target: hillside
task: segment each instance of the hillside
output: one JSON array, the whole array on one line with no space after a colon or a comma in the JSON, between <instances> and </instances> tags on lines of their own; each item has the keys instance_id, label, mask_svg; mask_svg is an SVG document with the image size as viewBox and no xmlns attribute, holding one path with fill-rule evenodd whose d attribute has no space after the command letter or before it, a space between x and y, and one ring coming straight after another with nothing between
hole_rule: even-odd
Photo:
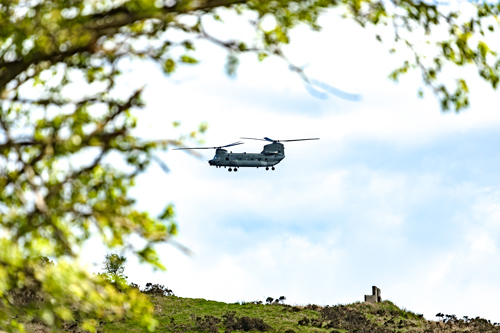
<instances>
[{"instance_id":1,"label":"hillside","mask_svg":"<svg viewBox=\"0 0 500 333\"><path fill-rule=\"evenodd\" d=\"M322 307L317 305L297 306L276 303L270 304L257 304L257 302L229 304L201 299L182 298L175 296L151 296L151 300L155 307L155 315L159 323L156 332L224 332L229 333L234 331L273 332L297 333L302 332L332 332L382 333L397 332L422 332L426 333L443 332L500 332L500 324L490 322L484 319L478 318L471 319L467 318L459 319L454 316L442 315L440 321L427 321L423 316L398 307L388 300L375 304L358 302L346 305L339 305ZM105 323L99 328L100 332L116 333L121 332L144 332L136 323L127 321ZM28 328L32 332L45 332L45 328L32 323Z\"/></svg>"}]
</instances>

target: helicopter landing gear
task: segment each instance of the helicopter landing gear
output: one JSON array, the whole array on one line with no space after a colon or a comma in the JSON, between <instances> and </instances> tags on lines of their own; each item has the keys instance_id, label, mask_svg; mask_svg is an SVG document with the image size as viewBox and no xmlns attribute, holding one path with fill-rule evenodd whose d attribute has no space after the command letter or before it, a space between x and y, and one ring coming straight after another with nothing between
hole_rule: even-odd
<instances>
[{"instance_id":1,"label":"helicopter landing gear","mask_svg":"<svg viewBox=\"0 0 500 333\"><path fill-rule=\"evenodd\" d=\"M269 170L269 167L266 167L266 170Z\"/></svg>"},{"instance_id":2,"label":"helicopter landing gear","mask_svg":"<svg viewBox=\"0 0 500 333\"><path fill-rule=\"evenodd\" d=\"M274 167L271 168L274 172L275 168Z\"/></svg>"},{"instance_id":3,"label":"helicopter landing gear","mask_svg":"<svg viewBox=\"0 0 500 333\"><path fill-rule=\"evenodd\" d=\"M236 168L234 168L234 171L237 172L239 170Z\"/></svg>"},{"instance_id":4,"label":"helicopter landing gear","mask_svg":"<svg viewBox=\"0 0 500 333\"><path fill-rule=\"evenodd\" d=\"M228 171L231 172L232 170L232 168L229 168Z\"/></svg>"}]
</instances>

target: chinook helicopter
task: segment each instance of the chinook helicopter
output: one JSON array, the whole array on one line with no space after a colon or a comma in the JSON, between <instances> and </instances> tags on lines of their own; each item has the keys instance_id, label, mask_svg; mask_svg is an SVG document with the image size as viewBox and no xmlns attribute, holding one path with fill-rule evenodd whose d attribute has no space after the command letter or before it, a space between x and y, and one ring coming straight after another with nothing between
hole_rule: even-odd
<instances>
[{"instance_id":1,"label":"chinook helicopter","mask_svg":"<svg viewBox=\"0 0 500 333\"><path fill-rule=\"evenodd\" d=\"M253 138L246 138L242 137L242 139L256 140L270 142L269 144L265 145L261 153L236 153L228 152L225 148L244 144L240 141L223 146L215 147L180 148L173 149L175 150L202 149L216 149L214 158L208 161L209 165L214 166L217 168L224 167L224 168L229 167L228 171L231 172L234 168L235 173L241 167L265 167L266 170L275 170L275 165L281 162L285 157L284 150L284 146L281 142L303 141L310 140L319 140L319 138L296 139L290 140L275 140L265 137L263 139Z\"/></svg>"}]
</instances>

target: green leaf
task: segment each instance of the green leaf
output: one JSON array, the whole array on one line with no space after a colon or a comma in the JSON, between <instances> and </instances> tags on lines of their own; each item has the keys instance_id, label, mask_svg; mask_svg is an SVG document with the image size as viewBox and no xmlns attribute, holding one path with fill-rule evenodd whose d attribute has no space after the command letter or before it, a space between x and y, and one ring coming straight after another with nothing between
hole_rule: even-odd
<instances>
[{"instance_id":1,"label":"green leaf","mask_svg":"<svg viewBox=\"0 0 500 333\"><path fill-rule=\"evenodd\" d=\"M170 74L174 72L176 68L176 64L175 61L170 58L166 60L164 64L164 71L168 74Z\"/></svg>"},{"instance_id":2,"label":"green leaf","mask_svg":"<svg viewBox=\"0 0 500 333\"><path fill-rule=\"evenodd\" d=\"M258 54L258 58L259 62L261 62L268 57L268 54L263 52L259 52Z\"/></svg>"},{"instance_id":3,"label":"green leaf","mask_svg":"<svg viewBox=\"0 0 500 333\"><path fill-rule=\"evenodd\" d=\"M198 62L199 61L187 55L182 55L180 59L182 61L180 62L191 64L197 64Z\"/></svg>"},{"instance_id":4,"label":"green leaf","mask_svg":"<svg viewBox=\"0 0 500 333\"><path fill-rule=\"evenodd\" d=\"M229 77L234 77L236 76L237 68L239 64L239 60L238 57L233 54L229 54L227 58L226 66L226 72Z\"/></svg>"},{"instance_id":5,"label":"green leaf","mask_svg":"<svg viewBox=\"0 0 500 333\"><path fill-rule=\"evenodd\" d=\"M419 98L423 98L424 97L424 93L422 89L420 87L418 91L418 96Z\"/></svg>"},{"instance_id":6,"label":"green leaf","mask_svg":"<svg viewBox=\"0 0 500 333\"><path fill-rule=\"evenodd\" d=\"M175 215L174 206L171 204L169 204L164 210L162 214L159 217L159 219L163 220L167 220L173 218Z\"/></svg>"}]
</instances>

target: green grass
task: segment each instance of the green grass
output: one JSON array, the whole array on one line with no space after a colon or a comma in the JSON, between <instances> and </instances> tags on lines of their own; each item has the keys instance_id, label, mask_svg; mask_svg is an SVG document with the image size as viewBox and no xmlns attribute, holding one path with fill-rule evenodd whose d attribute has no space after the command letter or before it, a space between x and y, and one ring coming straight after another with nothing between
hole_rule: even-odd
<instances>
[{"instance_id":1,"label":"green grass","mask_svg":"<svg viewBox=\"0 0 500 333\"><path fill-rule=\"evenodd\" d=\"M400 308L388 300L376 304L357 302L349 304L323 307L314 305L296 306L280 304L267 305L243 302L230 304L202 299L183 298L174 296L149 296L155 310L155 317L158 322L156 332L167 332L178 333L197 332L224 333L227 327L223 320L225 314L233 312L237 318L248 317L258 319L246 321L255 324L261 320L270 326L269 331L273 333L335 333L353 333L357 331L375 333L420 333L431 332L450 333L465 332L469 333L500 332L500 324L493 324L481 318L467 319L459 319L454 316L445 316L439 321L429 321L422 316L404 308ZM114 333L137 332L147 332L136 321L123 321L108 322L99 327L98 332ZM48 328L42 324L30 322L27 328L27 332L49 332ZM196 318L211 318L211 325L203 326Z\"/></svg>"},{"instance_id":2,"label":"green grass","mask_svg":"<svg viewBox=\"0 0 500 333\"><path fill-rule=\"evenodd\" d=\"M263 319L265 323L271 325L276 332L284 332L290 329L297 331L297 322L304 317L317 318L320 316L318 312L304 309L299 312L295 312L289 311L290 307L279 305L268 305L248 303L244 304L236 303L230 304L202 299L181 298L174 296L159 297L155 296L150 299L155 306L155 316L159 323L158 327L160 332L169 331L167 327L172 327L172 318L173 324L191 326L194 322L190 314L200 317L209 316L213 316L221 318L223 314L229 311L235 311L237 317L241 317L245 316ZM104 331L109 333L128 332L144 332L135 322L115 322L113 323L107 323L104 327ZM304 332L329 332L329 330L309 327L304 327L299 331ZM222 328L218 331L225 332Z\"/></svg>"},{"instance_id":3,"label":"green grass","mask_svg":"<svg viewBox=\"0 0 500 333\"><path fill-rule=\"evenodd\" d=\"M291 331L308 333L332 332L335 328L339 333L348 332L343 327L325 327L329 321L321 316L321 306L315 311L304 306L276 305L269 305L249 303L236 303L230 304L202 299L181 298L174 296L159 297L155 296L150 298L155 307L155 316L159 323L156 331L163 332L200 332L194 328L195 322L192 317L193 315L197 317L213 316L219 318L229 311L235 311L237 317L246 317L260 318L272 327L274 332L282 332ZM398 330L396 326L402 319L407 325L409 321L416 322L425 320L412 312L400 309L389 300L378 304L361 303L359 302L345 305L346 311L361 313L375 326L381 327L392 318L396 322L394 330L402 332L407 329ZM108 323L103 326L104 332L114 333L125 332L144 332L137 323L128 321ZM322 323L322 328L308 325L299 325L298 321L305 318ZM224 326L221 322L218 326L218 332L225 332Z\"/></svg>"}]
</instances>

